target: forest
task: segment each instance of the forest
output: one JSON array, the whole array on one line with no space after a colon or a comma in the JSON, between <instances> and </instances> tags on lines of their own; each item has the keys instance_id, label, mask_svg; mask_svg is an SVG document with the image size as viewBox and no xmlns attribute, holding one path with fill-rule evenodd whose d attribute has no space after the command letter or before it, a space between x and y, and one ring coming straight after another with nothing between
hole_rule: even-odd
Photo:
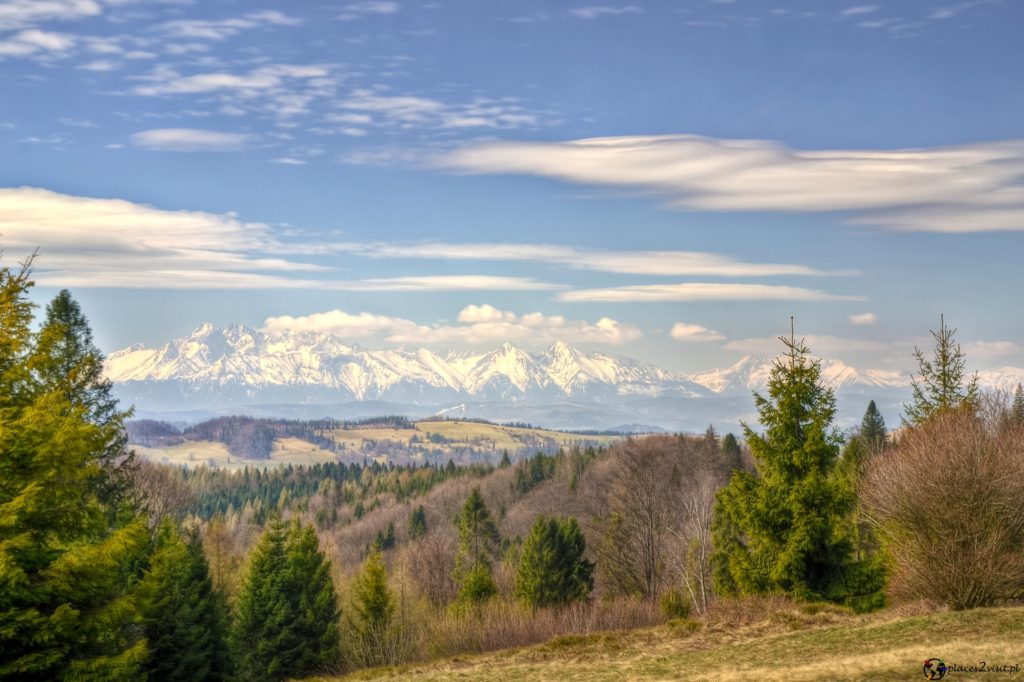
<instances>
[{"instance_id":1,"label":"forest","mask_svg":"<svg viewBox=\"0 0 1024 682\"><path fill-rule=\"evenodd\" d=\"M819 361L795 334L780 339L782 347L765 395L753 395L760 423L743 425L742 434L661 434L626 439L603 448L579 446L463 466L451 462L399 465L355 462L238 471L171 467L135 458L128 443L130 411L113 400L86 317L70 293L64 290L38 315L27 295L32 285L31 262L0 270L0 680L281 680L496 650L567 635L658 626L688 628L722 605L772 595L861 613L911 603L955 610L1021 602L1024 591L1024 389L1011 396L982 392L966 369L966 359L944 319L933 333L934 349L915 349L919 369L901 425L890 429L870 402L859 430L844 434L834 424L836 399L821 381ZM204 435L262 454L280 426L234 418L206 423ZM144 423L132 438L183 438L162 424Z\"/></svg>"}]
</instances>

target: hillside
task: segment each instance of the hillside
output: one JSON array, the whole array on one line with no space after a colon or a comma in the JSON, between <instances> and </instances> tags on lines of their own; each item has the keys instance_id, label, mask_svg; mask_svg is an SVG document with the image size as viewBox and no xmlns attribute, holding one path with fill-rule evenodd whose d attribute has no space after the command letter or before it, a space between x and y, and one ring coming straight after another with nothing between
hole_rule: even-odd
<instances>
[{"instance_id":1,"label":"hillside","mask_svg":"<svg viewBox=\"0 0 1024 682\"><path fill-rule=\"evenodd\" d=\"M948 665L976 666L984 660L989 668L1024 664L1024 608L994 608L904 616L889 612L857 617L835 609L785 604L761 606L760 613L746 613L740 608L721 608L703 621L633 631L557 637L542 645L477 656L460 657L428 664L363 671L341 678L318 678L321 682L347 680L514 680L518 682L564 680L728 680L741 679L786 680L896 680L921 679L924 660L939 657ZM958 680L985 679L994 675L951 672L948 677Z\"/></svg>"},{"instance_id":2,"label":"hillside","mask_svg":"<svg viewBox=\"0 0 1024 682\"><path fill-rule=\"evenodd\" d=\"M382 463L446 463L449 459L465 463L498 459L504 451L514 457L531 455L537 452L555 452L561 447L582 446L606 446L622 438L615 435L588 435L524 426L510 426L471 421L435 420L396 424L379 424L345 425L338 423L333 428L315 428L316 442L289 434L274 437L267 458L246 456L231 452L229 445L206 437L165 437L163 443L133 442L133 448L149 461L186 466L208 466L220 468L271 467L339 461L360 461L368 459ZM315 427L292 422L287 424L293 432Z\"/></svg>"}]
</instances>

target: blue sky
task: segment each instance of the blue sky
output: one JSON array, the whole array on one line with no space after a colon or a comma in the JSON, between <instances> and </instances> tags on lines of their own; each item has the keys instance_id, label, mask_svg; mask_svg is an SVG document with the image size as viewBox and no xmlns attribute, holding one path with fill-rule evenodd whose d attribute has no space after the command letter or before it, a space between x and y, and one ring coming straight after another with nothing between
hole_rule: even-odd
<instances>
[{"instance_id":1,"label":"blue sky","mask_svg":"<svg viewBox=\"0 0 1024 682\"><path fill-rule=\"evenodd\" d=\"M370 348L405 343L486 347L507 340L539 348L558 338L688 371L729 364L748 352L773 352L791 314L816 352L864 367L909 369L910 353L945 312L977 368L1024 365L1024 317L1021 312L1024 198L1023 4L1014 0L876 2L723 0L663 2L261 2L98 0L14 0L0 6L0 237L9 261L38 246L36 299L42 302L64 285L82 302L104 349L161 342L206 321L333 331Z\"/></svg>"}]
</instances>

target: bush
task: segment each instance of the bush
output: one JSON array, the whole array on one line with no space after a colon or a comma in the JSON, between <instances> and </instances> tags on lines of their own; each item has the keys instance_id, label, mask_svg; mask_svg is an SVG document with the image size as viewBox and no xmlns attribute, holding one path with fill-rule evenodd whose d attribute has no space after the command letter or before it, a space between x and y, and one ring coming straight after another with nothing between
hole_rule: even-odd
<instances>
[{"instance_id":1,"label":"bush","mask_svg":"<svg viewBox=\"0 0 1024 682\"><path fill-rule=\"evenodd\" d=\"M992 428L966 410L945 412L923 425L909 429L900 439L898 448L870 463L865 490L867 513L889 552L892 567L891 594L900 599L933 599L954 609L973 608L1024 597L1024 469L1024 430L1017 427Z\"/></svg>"},{"instance_id":2,"label":"bush","mask_svg":"<svg viewBox=\"0 0 1024 682\"><path fill-rule=\"evenodd\" d=\"M690 613L690 601L681 592L678 588L672 588L662 596L660 603L661 611L667 620L676 619L685 619L689 617Z\"/></svg>"}]
</instances>

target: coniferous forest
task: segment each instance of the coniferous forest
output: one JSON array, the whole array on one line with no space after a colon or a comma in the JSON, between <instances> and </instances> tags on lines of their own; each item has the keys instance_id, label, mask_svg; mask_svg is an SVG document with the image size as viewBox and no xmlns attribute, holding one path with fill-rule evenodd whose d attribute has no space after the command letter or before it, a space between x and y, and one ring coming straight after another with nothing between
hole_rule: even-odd
<instances>
[{"instance_id":1,"label":"coniferous forest","mask_svg":"<svg viewBox=\"0 0 1024 682\"><path fill-rule=\"evenodd\" d=\"M935 609L964 609L1019 602L1024 596L1024 398L981 392L946 321L932 335L935 348L915 349L919 372L901 424L887 425L872 401L859 428L844 433L835 426L836 397L822 382L820 363L797 335L784 336L765 394L751 396L759 418L736 434L663 435L629 438L607 447L579 447L467 466L340 463L230 470L173 467L136 458L127 443L130 409L115 402L86 318L72 294L64 290L41 311L30 304L31 261L0 272L0 680L281 680L469 654L541 642L556 636L660 626L695 628L722 606L771 596L860 614L924 601ZM264 457L276 433L258 421L225 419L207 425L209 436ZM151 422L134 426L139 438L179 437ZM317 429L295 423L288 433Z\"/></svg>"}]
</instances>

